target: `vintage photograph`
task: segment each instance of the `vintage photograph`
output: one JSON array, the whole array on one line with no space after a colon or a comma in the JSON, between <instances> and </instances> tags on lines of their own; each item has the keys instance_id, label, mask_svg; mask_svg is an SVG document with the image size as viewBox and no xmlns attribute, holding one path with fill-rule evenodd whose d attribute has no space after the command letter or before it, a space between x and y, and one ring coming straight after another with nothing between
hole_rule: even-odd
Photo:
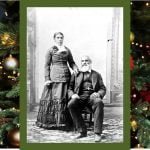
<instances>
[{"instance_id":1,"label":"vintage photograph","mask_svg":"<svg viewBox=\"0 0 150 150\"><path fill-rule=\"evenodd\" d=\"M123 76L124 72L123 67L123 14L123 7L27 7L27 107L27 143L123 143L123 111L124 107L123 92Z\"/></svg>"}]
</instances>

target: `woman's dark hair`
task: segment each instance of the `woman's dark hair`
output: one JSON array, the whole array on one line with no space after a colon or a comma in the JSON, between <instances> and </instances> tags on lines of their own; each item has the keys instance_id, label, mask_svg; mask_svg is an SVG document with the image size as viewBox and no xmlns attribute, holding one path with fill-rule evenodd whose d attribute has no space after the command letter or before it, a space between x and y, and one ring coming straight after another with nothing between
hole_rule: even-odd
<instances>
[{"instance_id":1,"label":"woman's dark hair","mask_svg":"<svg viewBox=\"0 0 150 150\"><path fill-rule=\"evenodd\" d=\"M56 34L55 32L53 37L55 40L55 37L59 34L63 36L64 39L64 36L62 32L56 32Z\"/></svg>"}]
</instances>

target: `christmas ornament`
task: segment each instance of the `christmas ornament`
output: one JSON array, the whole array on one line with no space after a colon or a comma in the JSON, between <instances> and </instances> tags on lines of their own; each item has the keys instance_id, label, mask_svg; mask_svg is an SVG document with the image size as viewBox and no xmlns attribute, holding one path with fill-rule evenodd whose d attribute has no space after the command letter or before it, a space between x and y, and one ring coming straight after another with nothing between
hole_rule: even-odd
<instances>
[{"instance_id":1,"label":"christmas ornament","mask_svg":"<svg viewBox=\"0 0 150 150\"><path fill-rule=\"evenodd\" d=\"M131 32L130 35L130 42L133 42L135 37L133 32Z\"/></svg>"},{"instance_id":2,"label":"christmas ornament","mask_svg":"<svg viewBox=\"0 0 150 150\"><path fill-rule=\"evenodd\" d=\"M16 43L16 35L12 35L12 34L6 32L6 33L0 35L1 43L2 45L7 46L14 46Z\"/></svg>"},{"instance_id":3,"label":"christmas ornament","mask_svg":"<svg viewBox=\"0 0 150 150\"><path fill-rule=\"evenodd\" d=\"M18 62L17 59L13 58L11 54L9 57L4 60L4 65L5 69L9 70L13 70L18 66Z\"/></svg>"},{"instance_id":4,"label":"christmas ornament","mask_svg":"<svg viewBox=\"0 0 150 150\"><path fill-rule=\"evenodd\" d=\"M19 128L15 128L11 130L10 130L7 135L8 143L9 141L10 146L17 147L15 148L19 147L20 143L20 135Z\"/></svg>"},{"instance_id":5,"label":"christmas ornament","mask_svg":"<svg viewBox=\"0 0 150 150\"><path fill-rule=\"evenodd\" d=\"M141 149L143 149L145 148L139 145L141 144L136 144L138 145L134 147L136 148Z\"/></svg>"},{"instance_id":6,"label":"christmas ornament","mask_svg":"<svg viewBox=\"0 0 150 150\"><path fill-rule=\"evenodd\" d=\"M138 126L137 125L137 121L136 120L132 120L131 122L131 126L133 131L137 131L136 130Z\"/></svg>"},{"instance_id":7,"label":"christmas ornament","mask_svg":"<svg viewBox=\"0 0 150 150\"><path fill-rule=\"evenodd\" d=\"M131 70L134 69L134 61L132 56L130 56L130 68Z\"/></svg>"},{"instance_id":8,"label":"christmas ornament","mask_svg":"<svg viewBox=\"0 0 150 150\"><path fill-rule=\"evenodd\" d=\"M140 93L143 100L149 102L150 102L150 91L141 91Z\"/></svg>"}]
</instances>

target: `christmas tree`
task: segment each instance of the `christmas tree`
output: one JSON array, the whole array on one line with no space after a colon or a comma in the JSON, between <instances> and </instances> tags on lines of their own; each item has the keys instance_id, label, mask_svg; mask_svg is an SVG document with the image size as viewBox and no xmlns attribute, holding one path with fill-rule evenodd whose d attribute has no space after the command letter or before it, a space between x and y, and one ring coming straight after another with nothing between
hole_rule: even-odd
<instances>
[{"instance_id":1,"label":"christmas tree","mask_svg":"<svg viewBox=\"0 0 150 150\"><path fill-rule=\"evenodd\" d=\"M150 2L140 1L132 1L131 4L131 32L130 36L131 48L130 67L131 71L131 122L131 147L134 148L138 148L142 147L146 148L150 148L150 27Z\"/></svg>"},{"instance_id":2,"label":"christmas tree","mask_svg":"<svg viewBox=\"0 0 150 150\"><path fill-rule=\"evenodd\" d=\"M11 148L15 147L19 147L20 138L19 135L19 125L20 127L19 120L19 93L20 89L19 82L19 2L17 1L1 1L0 4L0 147L4 148L6 147Z\"/></svg>"}]
</instances>

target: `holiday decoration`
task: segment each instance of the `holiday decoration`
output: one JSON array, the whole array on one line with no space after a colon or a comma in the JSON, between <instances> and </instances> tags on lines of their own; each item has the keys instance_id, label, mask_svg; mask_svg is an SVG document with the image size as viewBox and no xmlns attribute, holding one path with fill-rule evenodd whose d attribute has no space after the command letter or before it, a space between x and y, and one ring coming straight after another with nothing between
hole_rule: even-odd
<instances>
[{"instance_id":1,"label":"holiday decoration","mask_svg":"<svg viewBox=\"0 0 150 150\"><path fill-rule=\"evenodd\" d=\"M134 61L132 56L130 56L130 69L132 70L134 67Z\"/></svg>"},{"instance_id":2,"label":"holiday decoration","mask_svg":"<svg viewBox=\"0 0 150 150\"><path fill-rule=\"evenodd\" d=\"M135 37L133 32L131 32L130 35L130 42L133 42Z\"/></svg>"},{"instance_id":3,"label":"holiday decoration","mask_svg":"<svg viewBox=\"0 0 150 150\"><path fill-rule=\"evenodd\" d=\"M4 60L4 64L5 68L10 70L14 70L18 65L17 59L13 58L11 54L9 57Z\"/></svg>"},{"instance_id":4,"label":"holiday decoration","mask_svg":"<svg viewBox=\"0 0 150 150\"><path fill-rule=\"evenodd\" d=\"M6 32L7 33L5 33L1 35L0 34L1 43L2 45L7 46L14 46L15 44L15 39L16 37L12 34L11 36L10 34Z\"/></svg>"},{"instance_id":5,"label":"holiday decoration","mask_svg":"<svg viewBox=\"0 0 150 150\"><path fill-rule=\"evenodd\" d=\"M19 50L19 1L0 1L0 148L10 148L19 147L20 143L19 129L20 125L19 120L19 111L20 113L19 106L20 85L19 82Z\"/></svg>"},{"instance_id":6,"label":"holiday decoration","mask_svg":"<svg viewBox=\"0 0 150 150\"><path fill-rule=\"evenodd\" d=\"M143 147L141 147L140 144L136 144L138 145L134 148L143 149L145 148Z\"/></svg>"},{"instance_id":7,"label":"holiday decoration","mask_svg":"<svg viewBox=\"0 0 150 150\"><path fill-rule=\"evenodd\" d=\"M20 135L19 128L15 128L9 131L7 136L9 143L12 147L19 147L20 143Z\"/></svg>"},{"instance_id":8,"label":"holiday decoration","mask_svg":"<svg viewBox=\"0 0 150 150\"><path fill-rule=\"evenodd\" d=\"M131 31L130 35L131 53L130 59L131 81L131 97L130 95L131 101L131 148L150 148L150 32L149 28L150 24L150 19L149 15L150 9L149 5L150 3L145 1L132 1L131 4Z\"/></svg>"},{"instance_id":9,"label":"holiday decoration","mask_svg":"<svg viewBox=\"0 0 150 150\"><path fill-rule=\"evenodd\" d=\"M132 130L135 131L137 128L138 127L137 124L136 120L133 120L131 123Z\"/></svg>"}]
</instances>

